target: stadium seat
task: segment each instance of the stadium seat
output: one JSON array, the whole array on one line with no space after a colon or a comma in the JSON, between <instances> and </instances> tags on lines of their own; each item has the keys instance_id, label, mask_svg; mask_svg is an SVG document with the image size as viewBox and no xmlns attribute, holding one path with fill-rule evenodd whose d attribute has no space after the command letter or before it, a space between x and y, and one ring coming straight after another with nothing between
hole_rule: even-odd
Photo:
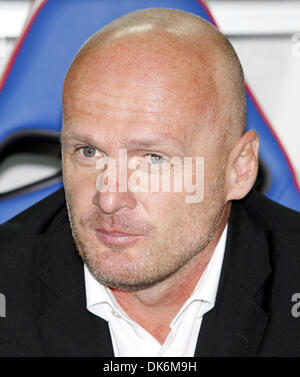
<instances>
[{"instance_id":1,"label":"stadium seat","mask_svg":"<svg viewBox=\"0 0 300 377\"><path fill-rule=\"evenodd\" d=\"M194 0L72 0L48 0L41 3L34 13L18 41L0 82L0 163L11 153L18 153L18 150L33 152L38 151L59 157L59 145L57 140L61 127L61 92L65 74L74 56L84 41L103 26L119 16L138 9L158 7L179 9L196 14L215 24L212 16L203 1ZM259 134L261 146L260 153L260 168L256 188L275 201L300 211L300 201L299 188L292 167L282 146L247 85L246 84L247 108L247 129L255 129ZM62 186L60 173L56 175L13 191L0 194L0 223L3 223L28 207L52 193Z\"/></svg>"}]
</instances>

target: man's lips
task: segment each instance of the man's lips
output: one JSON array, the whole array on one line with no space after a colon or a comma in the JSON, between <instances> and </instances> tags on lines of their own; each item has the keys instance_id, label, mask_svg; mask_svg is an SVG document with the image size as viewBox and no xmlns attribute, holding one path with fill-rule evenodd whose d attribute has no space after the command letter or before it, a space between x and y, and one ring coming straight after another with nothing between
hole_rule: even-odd
<instances>
[{"instance_id":1,"label":"man's lips","mask_svg":"<svg viewBox=\"0 0 300 377\"><path fill-rule=\"evenodd\" d=\"M108 231L103 229L96 229L96 234L99 239L104 243L106 244L118 246L124 246L135 242L139 240L145 236L144 234L133 234L125 233L121 231L117 230L112 230Z\"/></svg>"}]
</instances>

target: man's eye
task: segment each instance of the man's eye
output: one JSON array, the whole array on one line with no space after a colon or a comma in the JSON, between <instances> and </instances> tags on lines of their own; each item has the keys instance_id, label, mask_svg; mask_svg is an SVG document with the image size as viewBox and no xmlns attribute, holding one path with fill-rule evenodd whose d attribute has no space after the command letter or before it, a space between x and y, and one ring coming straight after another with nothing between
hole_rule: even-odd
<instances>
[{"instance_id":1,"label":"man's eye","mask_svg":"<svg viewBox=\"0 0 300 377\"><path fill-rule=\"evenodd\" d=\"M153 164L160 165L165 161L164 157L161 156L156 154L150 154L148 155L147 156L149 161Z\"/></svg>"},{"instance_id":2,"label":"man's eye","mask_svg":"<svg viewBox=\"0 0 300 377\"><path fill-rule=\"evenodd\" d=\"M88 158L95 157L97 155L97 151L99 153L96 148L95 148L91 146L86 146L79 148L79 149L84 157Z\"/></svg>"}]
</instances>

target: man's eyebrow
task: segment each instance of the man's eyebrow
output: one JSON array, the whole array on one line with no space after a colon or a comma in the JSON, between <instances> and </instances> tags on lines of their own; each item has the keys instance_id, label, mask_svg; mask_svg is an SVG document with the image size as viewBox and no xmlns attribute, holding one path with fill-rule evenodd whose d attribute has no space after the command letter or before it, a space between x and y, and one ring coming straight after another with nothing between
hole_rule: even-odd
<instances>
[{"instance_id":1,"label":"man's eyebrow","mask_svg":"<svg viewBox=\"0 0 300 377\"><path fill-rule=\"evenodd\" d=\"M72 131L68 131L62 130L60 136L60 141L61 145L65 142L69 141L72 142L79 142L96 147L99 142L97 140L93 135L83 134L76 132Z\"/></svg>"},{"instance_id":2,"label":"man's eyebrow","mask_svg":"<svg viewBox=\"0 0 300 377\"><path fill-rule=\"evenodd\" d=\"M159 136L161 137L150 137L140 138L134 137L126 139L121 144L125 147L143 147L147 148L157 146L171 146L178 147L182 148L181 143L174 139L169 137Z\"/></svg>"},{"instance_id":3,"label":"man's eyebrow","mask_svg":"<svg viewBox=\"0 0 300 377\"><path fill-rule=\"evenodd\" d=\"M177 148L182 149L183 145L178 140L168 136L150 137L133 137L127 138L120 142L120 147L124 148L135 147L141 147L148 148L158 146L164 146L168 147L168 146ZM90 143L96 146L97 141L91 136L69 131L61 131L61 140L68 139L75 139L83 142Z\"/></svg>"},{"instance_id":4,"label":"man's eyebrow","mask_svg":"<svg viewBox=\"0 0 300 377\"><path fill-rule=\"evenodd\" d=\"M62 142L65 140L72 139L88 143L93 143L93 137L89 137L89 135L83 135L79 133L71 131L68 131L62 130L60 136L60 141Z\"/></svg>"}]
</instances>

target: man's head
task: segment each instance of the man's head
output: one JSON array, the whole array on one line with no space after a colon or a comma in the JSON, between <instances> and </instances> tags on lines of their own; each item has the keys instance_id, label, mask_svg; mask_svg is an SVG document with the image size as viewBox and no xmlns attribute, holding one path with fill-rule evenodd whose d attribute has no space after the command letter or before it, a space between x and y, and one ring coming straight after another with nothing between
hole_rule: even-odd
<instances>
[{"instance_id":1,"label":"man's head","mask_svg":"<svg viewBox=\"0 0 300 377\"><path fill-rule=\"evenodd\" d=\"M63 93L63 128L62 141L64 181L68 208L73 235L79 252L97 279L108 286L130 290L146 288L166 279L209 248L214 238L219 236L227 221L229 204L232 199L240 199L248 193L254 183L257 171L258 138L254 130L245 134L245 103L243 73L237 57L229 42L211 25L197 16L180 11L163 9L149 9L132 13L117 19L89 39L76 56L66 76ZM134 192L130 189L101 192L96 178L100 175L95 163L108 156L118 161L120 149L127 149L128 159L138 157L152 167L155 175L161 177L163 164L169 164L171 176L176 167L169 162L175 156L183 161L185 157L204 157L204 197L200 203L186 203L187 192L175 192L171 185L170 192ZM117 161L117 184L120 165Z\"/></svg>"}]
</instances>

